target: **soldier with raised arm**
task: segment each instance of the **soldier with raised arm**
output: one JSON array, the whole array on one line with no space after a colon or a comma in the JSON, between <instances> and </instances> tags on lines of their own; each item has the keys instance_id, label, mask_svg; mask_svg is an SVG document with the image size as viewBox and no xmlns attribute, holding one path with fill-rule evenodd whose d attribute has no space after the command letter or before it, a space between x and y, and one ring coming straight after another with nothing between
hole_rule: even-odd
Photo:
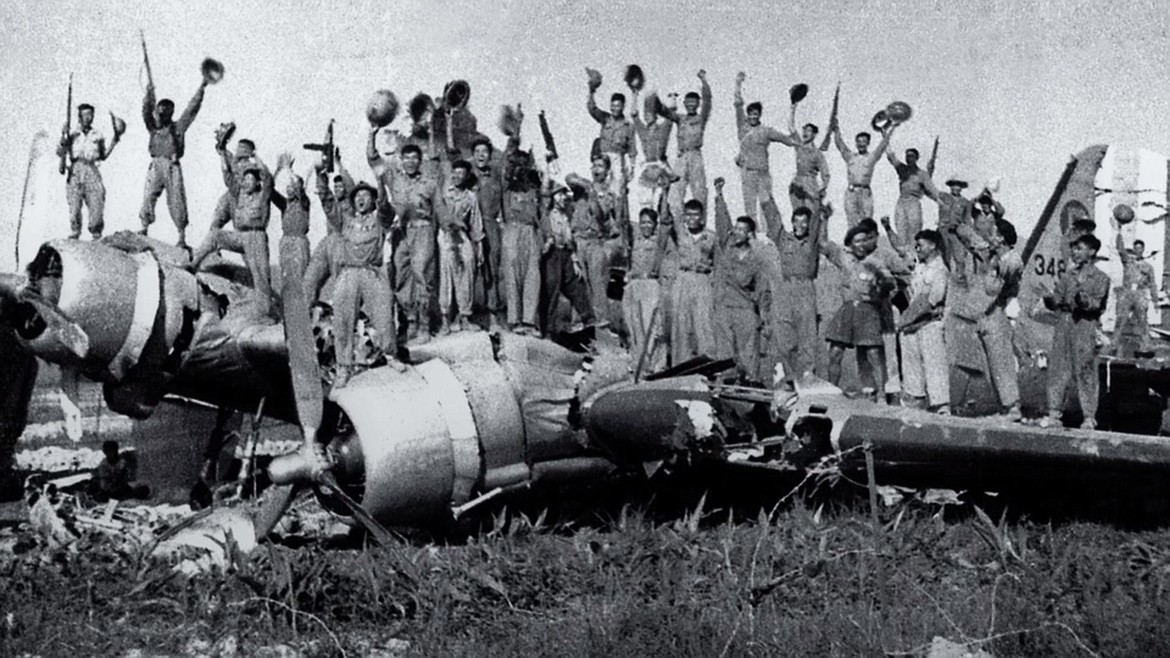
<instances>
[{"instance_id":1,"label":"soldier with raised arm","mask_svg":"<svg viewBox=\"0 0 1170 658\"><path fill-rule=\"evenodd\" d=\"M500 285L506 304L508 329L520 334L539 335L539 311L541 288L541 256L547 238L544 219L546 206L542 204L542 175L534 164L531 152L519 150L519 140L510 139L504 157L503 224L501 228Z\"/></svg>"},{"instance_id":2,"label":"soldier with raised arm","mask_svg":"<svg viewBox=\"0 0 1170 658\"><path fill-rule=\"evenodd\" d=\"M367 150L367 157L382 186L389 191L389 202L393 208L395 228L403 234L394 252L395 289L398 303L408 318L408 336L423 343L431 338L429 311L436 277L435 249L438 219L444 201L437 179L422 172L423 152L417 144L408 143L400 150L397 164L385 161L378 155L375 142L378 126L371 124Z\"/></svg>"},{"instance_id":3,"label":"soldier with raised arm","mask_svg":"<svg viewBox=\"0 0 1170 658\"><path fill-rule=\"evenodd\" d=\"M711 115L712 94L705 70L700 70L697 75L700 81L700 92L691 91L684 96L683 105L685 114L668 107L663 109L663 116L677 125L678 158L674 170L680 178L669 190L671 212L679 218L683 213L682 207L688 193L706 206L708 200L707 183L702 150L707 124Z\"/></svg>"},{"instance_id":4,"label":"soldier with raised arm","mask_svg":"<svg viewBox=\"0 0 1170 658\"><path fill-rule=\"evenodd\" d=\"M795 147L799 143L794 135L788 135L761 123L762 105L759 101L745 105L742 93L743 84L747 75L741 71L736 76L734 102L739 150L735 161L740 170L743 190L744 213L756 219L761 217L759 207L764 200L773 198L768 149L771 143L776 142ZM771 227L763 226L765 232Z\"/></svg>"},{"instance_id":5,"label":"soldier with raised arm","mask_svg":"<svg viewBox=\"0 0 1170 658\"><path fill-rule=\"evenodd\" d=\"M760 379L759 359L761 333L764 329L764 319L769 316L771 301L770 283L764 258L752 242L757 228L753 219L746 215L738 217L733 225L722 193L723 179L716 179L715 212L716 234L714 288L717 340L721 353L716 356L734 358L738 377L742 382L757 383Z\"/></svg>"},{"instance_id":6,"label":"soldier with raised arm","mask_svg":"<svg viewBox=\"0 0 1170 658\"><path fill-rule=\"evenodd\" d=\"M815 124L809 123L804 125L798 138L795 128L796 103L791 106L788 126L789 132L795 143L788 144L794 148L795 162L795 174L789 186L789 196L791 207L795 210L801 207L807 207L814 216L819 214L822 203L831 178L823 152L818 148L815 142L819 129ZM822 230L826 230L828 226L822 226Z\"/></svg>"},{"instance_id":7,"label":"soldier with raised arm","mask_svg":"<svg viewBox=\"0 0 1170 658\"><path fill-rule=\"evenodd\" d=\"M141 233L146 236L150 225L155 221L155 207L162 192L166 190L168 210L178 232L177 246L186 248L186 229L188 225L188 214L182 169L180 163L185 151L185 133L199 112L209 80L205 78L178 120L173 120L174 102L166 98L155 103L155 90L152 83L148 83L143 101L142 112L144 123L149 133L149 152L152 159L147 172L143 203L140 211Z\"/></svg>"},{"instance_id":8,"label":"soldier with raised arm","mask_svg":"<svg viewBox=\"0 0 1170 658\"><path fill-rule=\"evenodd\" d=\"M606 155L610 162L610 170L609 189L618 199L622 198L623 192L630 178L637 155L635 131L633 123L624 115L626 104L626 96L621 93L612 93L609 113L600 110L595 99L596 90L601 81L591 75L588 87L587 110L589 114L600 126L598 144L601 154Z\"/></svg>"},{"instance_id":9,"label":"soldier with raised arm","mask_svg":"<svg viewBox=\"0 0 1170 658\"><path fill-rule=\"evenodd\" d=\"M806 207L797 208L792 215L792 227L790 231L784 227L780 211L774 200L770 199L763 204L764 215L771 229L768 235L777 248L780 262L780 279L773 282L773 298L778 301L771 306L772 339L776 355L785 368L788 377L796 379L814 370L818 345L820 341L815 280L818 275L823 237L822 227L833 210L830 204L824 204L816 216Z\"/></svg>"},{"instance_id":10,"label":"soldier with raised arm","mask_svg":"<svg viewBox=\"0 0 1170 658\"><path fill-rule=\"evenodd\" d=\"M644 162L636 175L636 194L631 193L631 200L633 207L640 211L645 208L654 209L658 207L658 196L665 194L672 181L678 177L667 162L666 154L673 123L663 117L667 109L659 100L657 94L651 94L646 97L643 116L634 107L632 116L644 156Z\"/></svg>"},{"instance_id":11,"label":"soldier with raised arm","mask_svg":"<svg viewBox=\"0 0 1170 658\"><path fill-rule=\"evenodd\" d=\"M895 168L899 181L899 193L894 212L894 225L899 235L914 235L923 227L921 198L925 195L933 199L938 199L938 193L928 172L918 167L919 153L917 149L910 148L905 150L905 162L900 161L893 150L887 150L886 156L891 165Z\"/></svg>"},{"instance_id":12,"label":"soldier with raised arm","mask_svg":"<svg viewBox=\"0 0 1170 658\"><path fill-rule=\"evenodd\" d=\"M94 240L100 238L104 229L104 206L106 191L97 165L108 158L120 140L125 130L125 123L111 115L114 129L113 138L107 143L105 136L93 126L94 106L84 103L77 107L79 127L76 131L70 132L64 126L57 152L59 156L69 155L70 165L66 173L67 178L66 193L70 217L70 239L79 239L82 230L81 213L82 203L87 207L89 216L88 229Z\"/></svg>"},{"instance_id":13,"label":"soldier with raised arm","mask_svg":"<svg viewBox=\"0 0 1170 658\"><path fill-rule=\"evenodd\" d=\"M870 151L871 134L867 132L859 132L855 137L856 152L848 148L842 136L839 125L834 123L830 128L835 144L847 166L848 185L844 196L844 209L847 227L852 228L863 218L873 218L874 208L871 184L875 166L888 147L893 132L897 124L891 124L889 128L882 132L882 138L876 150Z\"/></svg>"},{"instance_id":14,"label":"soldier with raised arm","mask_svg":"<svg viewBox=\"0 0 1170 658\"><path fill-rule=\"evenodd\" d=\"M1150 304L1156 302L1157 286L1154 268L1145 258L1145 243L1141 240L1134 240L1130 249L1125 247L1119 222L1112 218L1113 228L1116 238L1116 249L1122 264L1122 285L1117 289L1116 314L1113 341L1116 355L1132 359L1136 351L1142 349L1149 336L1148 309Z\"/></svg>"},{"instance_id":15,"label":"soldier with raised arm","mask_svg":"<svg viewBox=\"0 0 1170 658\"><path fill-rule=\"evenodd\" d=\"M247 162L238 177L232 167L236 166L234 159L224 151L223 157L226 170L225 177L240 181L232 199L231 211L218 216L201 245L192 255L191 269L196 270L205 258L215 251L226 250L242 254L252 277L258 314L267 315L271 306L270 257L267 230L269 220L273 187L273 178L266 166L260 161ZM230 220L232 230L224 229Z\"/></svg>"}]
</instances>

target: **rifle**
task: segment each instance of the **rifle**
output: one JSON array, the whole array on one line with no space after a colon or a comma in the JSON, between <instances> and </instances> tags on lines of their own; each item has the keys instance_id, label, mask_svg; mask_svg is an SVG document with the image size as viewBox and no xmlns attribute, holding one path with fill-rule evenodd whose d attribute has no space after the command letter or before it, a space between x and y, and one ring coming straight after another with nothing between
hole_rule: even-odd
<instances>
[{"instance_id":1,"label":"rifle","mask_svg":"<svg viewBox=\"0 0 1170 658\"><path fill-rule=\"evenodd\" d=\"M66 147L59 156L59 164L58 168L59 174L65 175L67 168L67 162L69 154L69 149L71 133L72 99L73 74L71 72L68 86L66 110L66 114L65 135L62 137Z\"/></svg>"},{"instance_id":2,"label":"rifle","mask_svg":"<svg viewBox=\"0 0 1170 658\"><path fill-rule=\"evenodd\" d=\"M539 124L546 150L546 159L550 162L558 159L556 145L543 109L538 114Z\"/></svg>"},{"instance_id":3,"label":"rifle","mask_svg":"<svg viewBox=\"0 0 1170 658\"><path fill-rule=\"evenodd\" d=\"M324 154L324 161L326 172L333 172L336 158L336 151L334 139L334 120L331 119L328 125L325 139L323 143L307 143L302 145L305 150L320 152Z\"/></svg>"},{"instance_id":4,"label":"rifle","mask_svg":"<svg viewBox=\"0 0 1170 658\"><path fill-rule=\"evenodd\" d=\"M143 31L140 28L140 39L143 52L144 64L148 81L148 87L154 88L152 72Z\"/></svg>"},{"instance_id":5,"label":"rifle","mask_svg":"<svg viewBox=\"0 0 1170 658\"><path fill-rule=\"evenodd\" d=\"M834 94L829 125L825 135L820 146L820 151L828 151L829 149L833 131L838 118L838 114L840 90L840 83L838 83Z\"/></svg>"},{"instance_id":6,"label":"rifle","mask_svg":"<svg viewBox=\"0 0 1170 658\"><path fill-rule=\"evenodd\" d=\"M939 148L939 138L937 135L933 144L931 155L927 163L927 172L929 176L933 177Z\"/></svg>"}]
</instances>

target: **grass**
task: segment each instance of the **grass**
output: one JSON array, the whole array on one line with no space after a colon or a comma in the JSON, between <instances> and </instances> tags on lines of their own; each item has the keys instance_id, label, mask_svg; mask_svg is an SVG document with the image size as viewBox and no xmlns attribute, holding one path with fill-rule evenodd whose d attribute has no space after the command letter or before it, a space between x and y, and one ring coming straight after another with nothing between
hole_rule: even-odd
<instances>
[{"instance_id":1,"label":"grass","mask_svg":"<svg viewBox=\"0 0 1170 658\"><path fill-rule=\"evenodd\" d=\"M220 573L184 582L113 539L89 534L74 551L28 551L1 562L0 655L120 655L135 647L180 653L193 639L212 644L230 636L247 656L264 646L285 642L307 655L366 655L392 638L409 641L411 653L419 655L627 656L922 655L936 635L1002 656L1125 656L1170 654L1170 530L1123 530L1091 523L1046 524L995 517L971 508L950 513L912 500L881 512L876 527L868 509L837 503L814 509L804 502L744 521L700 501L685 513L659 517L651 505L622 507L609 520L573 527L518 513L497 516L490 529L458 544L403 544L369 550L266 546Z\"/></svg>"}]
</instances>

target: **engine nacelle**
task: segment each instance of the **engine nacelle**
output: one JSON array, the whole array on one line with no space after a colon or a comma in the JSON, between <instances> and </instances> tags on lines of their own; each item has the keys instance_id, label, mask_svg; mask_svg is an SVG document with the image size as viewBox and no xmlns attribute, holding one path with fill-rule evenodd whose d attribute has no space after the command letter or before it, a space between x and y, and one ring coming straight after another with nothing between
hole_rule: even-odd
<instances>
[{"instance_id":1,"label":"engine nacelle","mask_svg":"<svg viewBox=\"0 0 1170 658\"><path fill-rule=\"evenodd\" d=\"M338 457L337 476L344 485L365 485L360 497L364 508L386 525L426 525L450 517L452 507L464 504L480 493L524 483L557 482L600 475L615 470L614 464L591 450L579 420L578 387L583 380L596 376L583 367L584 357L546 341L504 334L496 351L487 334L479 333L431 342L426 354L437 357L398 373L388 367L369 370L355 377L332 397L352 422L354 434L333 441L332 449ZM449 355L459 355L461 360L446 362Z\"/></svg>"}]
</instances>

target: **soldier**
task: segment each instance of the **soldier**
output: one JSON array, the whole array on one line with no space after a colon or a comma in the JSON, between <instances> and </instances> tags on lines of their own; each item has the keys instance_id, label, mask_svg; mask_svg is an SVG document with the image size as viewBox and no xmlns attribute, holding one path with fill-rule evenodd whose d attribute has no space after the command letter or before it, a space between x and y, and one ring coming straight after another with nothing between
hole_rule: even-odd
<instances>
[{"instance_id":1,"label":"soldier","mask_svg":"<svg viewBox=\"0 0 1170 658\"><path fill-rule=\"evenodd\" d=\"M582 273L582 265L577 253L571 218L574 212L570 202L570 189L562 183L552 183L550 191L552 206L548 214L542 267L543 277L544 331L547 335L553 327L552 321L558 296L562 294L567 298L580 317L588 332L593 332L594 314L587 283Z\"/></svg>"},{"instance_id":2,"label":"soldier","mask_svg":"<svg viewBox=\"0 0 1170 658\"><path fill-rule=\"evenodd\" d=\"M779 209L773 199L767 199L762 207L767 223L772 229L768 236L778 249L781 277L773 282L772 336L777 356L789 377L798 378L813 371L816 363L817 343L820 339L815 280L818 274L823 237L821 227L832 211L831 205L824 203L819 214L815 215L805 206L793 211L791 232L785 229Z\"/></svg>"},{"instance_id":3,"label":"soldier","mask_svg":"<svg viewBox=\"0 0 1170 658\"><path fill-rule=\"evenodd\" d=\"M941 256L942 238L938 232L930 229L921 231L914 236L917 259L910 282L910 298L908 308L901 314L898 330L902 335L902 382L907 401L919 406L924 406L941 415L950 415L949 371L943 321L948 279L946 267Z\"/></svg>"},{"instance_id":4,"label":"soldier","mask_svg":"<svg viewBox=\"0 0 1170 658\"><path fill-rule=\"evenodd\" d=\"M962 191L968 187L968 182L956 176L952 176L945 182L950 191L932 196L939 207L938 229L946 242L945 255L953 277L960 286L965 287L965 279L968 268L966 264L968 251L978 260L982 261L987 253L988 247L986 240L974 230L974 203L962 196Z\"/></svg>"},{"instance_id":5,"label":"soldier","mask_svg":"<svg viewBox=\"0 0 1170 658\"><path fill-rule=\"evenodd\" d=\"M610 113L602 112L596 104L595 97L596 90L600 83L600 79L591 77L588 86L587 109L589 114L601 126L597 146L601 154L607 155L610 163L609 191L618 199L622 198L632 172L637 153L634 125L624 116L626 97L621 93L615 93L611 96Z\"/></svg>"},{"instance_id":6,"label":"soldier","mask_svg":"<svg viewBox=\"0 0 1170 658\"><path fill-rule=\"evenodd\" d=\"M209 231L204 241L192 256L190 267L192 271L196 271L204 259L212 253L224 249L242 254L251 274L258 313L266 317L270 310L271 298L270 275L270 259L267 229L269 219L272 188L272 176L266 167L257 161L255 165L249 164L242 174L231 212L218 218ZM230 218L234 230L223 230Z\"/></svg>"},{"instance_id":7,"label":"soldier","mask_svg":"<svg viewBox=\"0 0 1170 658\"><path fill-rule=\"evenodd\" d=\"M424 174L441 184L444 174L443 168L440 164L445 150L444 145L445 135L437 136L434 132L435 105L433 99L425 93L419 93L409 102L408 111L411 118L411 125L406 136L393 131L394 151L400 161L404 147L408 145L417 146L421 154L420 167ZM394 166L401 166L401 162L394 163L385 161L375 148L367 153L371 167L376 169Z\"/></svg>"},{"instance_id":8,"label":"soldier","mask_svg":"<svg viewBox=\"0 0 1170 658\"><path fill-rule=\"evenodd\" d=\"M450 181L444 195L444 203L440 213L437 241L439 252L439 305L441 316L440 334L444 335L465 329L474 331L480 328L471 321L473 269L482 266L484 231L479 202L473 189L477 182L471 164L464 160L458 160L452 164ZM453 326L450 320L455 309L458 313Z\"/></svg>"},{"instance_id":9,"label":"soldier","mask_svg":"<svg viewBox=\"0 0 1170 658\"><path fill-rule=\"evenodd\" d=\"M503 155L496 152L490 139L480 134L473 142L472 153L476 183L475 193L478 200L483 221L484 239L484 264L478 274L484 293L484 301L489 314L490 330L498 330L500 315L506 306L501 281L502 230L504 219L504 190L505 186L504 171L507 153L514 149L512 143L514 139L518 142L518 138L510 138L508 147Z\"/></svg>"},{"instance_id":10,"label":"soldier","mask_svg":"<svg viewBox=\"0 0 1170 658\"><path fill-rule=\"evenodd\" d=\"M645 160L636 178L638 191L637 198L633 200L639 209L646 208L654 209L658 207L658 195L664 193L672 181L678 178L667 162L666 152L673 123L661 117L666 109L660 102L656 94L647 95L644 107L645 122L634 107L632 114L636 132L641 142Z\"/></svg>"},{"instance_id":11,"label":"soldier","mask_svg":"<svg viewBox=\"0 0 1170 658\"><path fill-rule=\"evenodd\" d=\"M639 213L639 230L634 239L622 302L623 313L630 340L630 353L636 359L641 359L644 365L644 372L656 372L666 367L666 346L660 341L663 312L661 305L661 289L659 283L659 272L663 247L663 234L659 232L657 211L644 207ZM643 349L647 353L642 357Z\"/></svg>"},{"instance_id":12,"label":"soldier","mask_svg":"<svg viewBox=\"0 0 1170 658\"><path fill-rule=\"evenodd\" d=\"M1022 261L1013 249L1018 238L1014 226L1006 220L998 219L988 238L991 249L991 259L983 280L984 290L993 300L986 313L977 320L977 332L985 353L991 379L999 400L1001 409L1009 421L1017 421L1022 418L1019 393L1018 369L1014 354L1012 326L1006 314L1006 308L1012 299L1018 296L1023 269Z\"/></svg>"},{"instance_id":13,"label":"soldier","mask_svg":"<svg viewBox=\"0 0 1170 658\"><path fill-rule=\"evenodd\" d=\"M1111 219L1116 240L1116 248L1121 261L1123 270L1121 286L1117 288L1116 316L1113 340L1116 355L1126 358L1133 358L1135 351L1140 350L1149 336L1148 319L1148 305L1156 301L1156 282L1154 270L1151 264L1144 260L1145 244L1142 240L1134 240L1132 248L1125 248L1120 226L1116 219Z\"/></svg>"},{"instance_id":14,"label":"soldier","mask_svg":"<svg viewBox=\"0 0 1170 658\"><path fill-rule=\"evenodd\" d=\"M918 167L919 153L917 149L910 148L905 151L905 162L900 162L892 150L887 150L887 159L895 169L899 180L899 194L894 213L894 225L899 235L915 235L923 226L921 198L925 195L937 201L938 193L928 172Z\"/></svg>"},{"instance_id":15,"label":"soldier","mask_svg":"<svg viewBox=\"0 0 1170 658\"><path fill-rule=\"evenodd\" d=\"M148 82L142 108L143 120L149 132L149 152L152 158L147 174L140 218L142 225L141 234L146 235L150 225L155 221L155 206L160 195L166 190L169 213L178 231L177 246L186 248L186 228L188 224L188 216L182 170L180 162L185 150L185 134L199 111L209 79L205 77L195 94L178 120L173 120L174 102L165 98L155 103L155 90L153 84Z\"/></svg>"},{"instance_id":16,"label":"soldier","mask_svg":"<svg viewBox=\"0 0 1170 658\"><path fill-rule=\"evenodd\" d=\"M436 272L435 254L436 224L442 204L442 195L437 180L422 170L423 151L417 144L409 143L400 149L398 166L384 161L377 153L375 142L378 126L371 124L367 153L369 161L380 181L390 193L389 202L393 205L395 225L402 231L402 237L394 252L395 287L398 304L408 316L408 338L417 338L419 342L429 341L431 335L429 310L432 297L432 285Z\"/></svg>"},{"instance_id":17,"label":"soldier","mask_svg":"<svg viewBox=\"0 0 1170 658\"><path fill-rule=\"evenodd\" d=\"M501 232L501 262L499 272L506 302L508 326L511 330L519 334L538 335L541 276L541 253L548 236L544 234L541 197L542 182L540 173L533 165L531 152L520 152L517 145L510 139L505 158L504 222Z\"/></svg>"},{"instance_id":18,"label":"soldier","mask_svg":"<svg viewBox=\"0 0 1170 658\"><path fill-rule=\"evenodd\" d=\"M881 400L887 374L883 335L892 331L892 317L888 309L889 297L897 285L895 274L877 251L877 227L873 220L863 220L847 231L844 242L847 249L833 243L825 243L825 255L841 270L845 281L842 304L831 321L826 332L826 339L829 343L828 379L837 386L840 382L842 360L845 349L855 348L863 394L871 395L877 401Z\"/></svg>"},{"instance_id":19,"label":"soldier","mask_svg":"<svg viewBox=\"0 0 1170 658\"><path fill-rule=\"evenodd\" d=\"M722 193L723 179L716 179L715 220L716 224L715 291L718 343L722 350L720 356L734 358L738 377L742 382L753 383L759 381L760 334L764 318L768 317L771 298L768 278L765 274L765 264L761 255L754 246L752 239L756 232L755 222L747 215L737 218L733 229L727 206Z\"/></svg>"},{"instance_id":20,"label":"soldier","mask_svg":"<svg viewBox=\"0 0 1170 658\"><path fill-rule=\"evenodd\" d=\"M807 206L814 216L819 214L824 195L830 182L830 176L824 155L814 142L819 131L816 125L810 123L804 125L797 143L790 144L794 149L796 167L794 177L789 186L789 197L792 210ZM796 138L795 125L795 105L793 105L789 121L789 130L793 138ZM822 225L823 230L827 239L827 225Z\"/></svg>"},{"instance_id":21,"label":"soldier","mask_svg":"<svg viewBox=\"0 0 1170 658\"><path fill-rule=\"evenodd\" d=\"M244 171L261 165L255 154L255 145L253 141L245 138L238 140L235 156L231 155L226 148L228 131L234 131L234 124L222 124L217 132L216 151L220 158L221 173L226 189L218 201L212 217L212 227L222 227L231 222L239 191L243 184Z\"/></svg>"},{"instance_id":22,"label":"soldier","mask_svg":"<svg viewBox=\"0 0 1170 658\"><path fill-rule=\"evenodd\" d=\"M112 140L108 144L100 131L93 127L94 109L92 105L83 103L77 107L79 128L70 134L67 123L63 129L57 152L59 156L69 154L71 163L67 173L66 197L69 207L71 232L70 239L79 239L81 232L81 209L83 201L88 209L89 220L88 225L89 231L94 240L101 237L104 227L104 214L105 188L97 164L108 158L120 140L125 130L125 123L111 115L114 131Z\"/></svg>"},{"instance_id":23,"label":"soldier","mask_svg":"<svg viewBox=\"0 0 1170 658\"><path fill-rule=\"evenodd\" d=\"M713 357L718 353L714 324L714 293L712 279L716 242L715 233L706 228L703 203L693 198L684 204L684 227L672 226L671 238L677 252L677 274L671 288L670 308L672 364L677 365L699 355Z\"/></svg>"},{"instance_id":24,"label":"soldier","mask_svg":"<svg viewBox=\"0 0 1170 658\"><path fill-rule=\"evenodd\" d=\"M770 143L777 142L794 147L798 144L795 135L787 135L771 127L761 125L762 103L753 102L744 107L742 87L747 75L741 71L736 76L734 103L736 115L737 134L739 139L739 152L735 161L741 172L745 213L755 219L760 219L758 207L764 200L773 198L768 149ZM771 228L764 225L765 233Z\"/></svg>"},{"instance_id":25,"label":"soldier","mask_svg":"<svg viewBox=\"0 0 1170 658\"><path fill-rule=\"evenodd\" d=\"M1110 283L1109 277L1096 266L1095 258L1100 248L1100 241L1090 233L1079 237L1072 243L1070 251L1070 268L1059 277L1054 289L1043 296L1043 302L1048 309L1058 313L1059 317L1054 333L1048 371L1047 414L1041 421L1041 428L1061 424L1065 396L1070 382L1074 385L1083 414L1082 429L1095 429L1098 400L1098 373L1095 350L1099 319L1106 306Z\"/></svg>"},{"instance_id":26,"label":"soldier","mask_svg":"<svg viewBox=\"0 0 1170 658\"><path fill-rule=\"evenodd\" d=\"M272 202L282 213L282 236L279 248L282 281L303 279L310 256L308 235L310 216L310 201L302 179L291 171L291 158L285 153L278 161L274 181L283 169L288 175L287 181L283 194L274 189L271 195Z\"/></svg>"},{"instance_id":27,"label":"soldier","mask_svg":"<svg viewBox=\"0 0 1170 658\"><path fill-rule=\"evenodd\" d=\"M875 165L888 147L893 132L897 124L891 124L890 128L882 132L882 139L875 151L868 151L872 135L867 132L859 132L855 137L856 152L849 149L841 135L840 127L834 122L830 128L835 144L847 166L848 185L844 200L844 208L847 226L854 226L863 218L873 218L874 209L871 183ZM900 226L898 231L904 235L915 235L917 231L905 233Z\"/></svg>"},{"instance_id":28,"label":"soldier","mask_svg":"<svg viewBox=\"0 0 1170 658\"><path fill-rule=\"evenodd\" d=\"M607 325L610 321L607 291L611 265L622 240L622 228L619 224L617 210L619 197L607 186L610 179L610 159L604 154L593 159L591 171L592 181L586 182L571 173L566 179L570 186L574 187L575 201L572 211L572 227L578 255L589 287L592 309L599 322Z\"/></svg>"},{"instance_id":29,"label":"soldier","mask_svg":"<svg viewBox=\"0 0 1170 658\"><path fill-rule=\"evenodd\" d=\"M394 323L393 295L383 267L383 252L386 235L394 219L394 210L388 202L379 199L377 189L361 181L355 187L349 199L353 211L343 211L344 223L340 238L332 242L329 256L337 272L333 296L333 324L337 369L333 386L337 389L345 386L355 369L352 343L356 327L358 309L363 307L376 333L376 344L391 367L400 372L406 368L397 358L396 335ZM327 214L333 211L334 199L323 197L322 202ZM317 290L309 288L309 299L316 298Z\"/></svg>"},{"instance_id":30,"label":"soldier","mask_svg":"<svg viewBox=\"0 0 1170 658\"><path fill-rule=\"evenodd\" d=\"M664 108L663 117L677 124L678 161L675 169L680 179L670 190L671 211L676 216L683 216L683 205L688 189L693 197L706 205L707 201L707 188L702 149L705 131L711 113L712 95L705 70L699 70L698 75L701 85L699 93L689 92L685 95L683 103L685 114L679 114L672 108Z\"/></svg>"}]
</instances>

